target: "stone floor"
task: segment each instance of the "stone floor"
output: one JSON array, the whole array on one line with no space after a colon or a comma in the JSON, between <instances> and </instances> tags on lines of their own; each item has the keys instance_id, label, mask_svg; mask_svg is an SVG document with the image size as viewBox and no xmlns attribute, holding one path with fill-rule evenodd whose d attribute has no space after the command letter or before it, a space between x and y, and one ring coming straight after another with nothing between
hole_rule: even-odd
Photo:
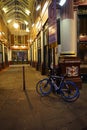
<instances>
[{"instance_id":1,"label":"stone floor","mask_svg":"<svg viewBox=\"0 0 87 130\"><path fill-rule=\"evenodd\" d=\"M71 103L68 103L62 100L60 96L56 96L52 94L48 95L50 96L42 97L37 94L35 86L36 86L37 81L47 76L41 76L40 72L36 71L35 68L33 68L29 66L25 66L25 92L23 89L23 67L21 66L10 66L10 67L0 72L0 130L87 130L87 83L83 83L82 86L82 90L80 90L80 95L79 99L75 102Z\"/></svg>"}]
</instances>

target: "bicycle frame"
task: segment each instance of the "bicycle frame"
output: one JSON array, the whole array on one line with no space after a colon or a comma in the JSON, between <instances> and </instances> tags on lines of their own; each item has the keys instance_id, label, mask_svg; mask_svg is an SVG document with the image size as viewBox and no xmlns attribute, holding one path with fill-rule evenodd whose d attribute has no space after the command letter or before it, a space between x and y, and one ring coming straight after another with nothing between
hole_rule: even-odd
<instances>
[{"instance_id":1,"label":"bicycle frame","mask_svg":"<svg viewBox=\"0 0 87 130\"><path fill-rule=\"evenodd\" d=\"M51 83L54 88L56 92L59 92L61 89L63 85L62 85L64 82L64 77L62 76L50 75L49 80L51 80ZM58 86L55 82L55 79L60 79L60 82ZM49 81L48 80L48 82L49 82Z\"/></svg>"}]
</instances>

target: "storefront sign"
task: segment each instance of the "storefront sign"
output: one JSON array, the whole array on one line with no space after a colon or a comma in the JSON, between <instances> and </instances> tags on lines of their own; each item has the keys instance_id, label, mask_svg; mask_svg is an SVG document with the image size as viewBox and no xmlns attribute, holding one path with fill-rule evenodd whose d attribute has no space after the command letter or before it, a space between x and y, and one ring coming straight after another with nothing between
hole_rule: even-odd
<instances>
[{"instance_id":1,"label":"storefront sign","mask_svg":"<svg viewBox=\"0 0 87 130\"><path fill-rule=\"evenodd\" d=\"M49 44L56 43L57 41L57 28L56 15L56 0L53 0L48 9L49 21L48 19L49 29Z\"/></svg>"}]
</instances>

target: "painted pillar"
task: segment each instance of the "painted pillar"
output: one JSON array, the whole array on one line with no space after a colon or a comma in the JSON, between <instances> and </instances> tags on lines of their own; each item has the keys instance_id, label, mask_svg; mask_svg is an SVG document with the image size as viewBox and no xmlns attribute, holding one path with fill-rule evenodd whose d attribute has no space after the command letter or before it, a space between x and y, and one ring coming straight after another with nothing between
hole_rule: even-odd
<instances>
[{"instance_id":1,"label":"painted pillar","mask_svg":"<svg viewBox=\"0 0 87 130\"><path fill-rule=\"evenodd\" d=\"M29 46L28 53L28 61L30 61L30 48Z\"/></svg>"},{"instance_id":2,"label":"painted pillar","mask_svg":"<svg viewBox=\"0 0 87 130\"><path fill-rule=\"evenodd\" d=\"M77 57L77 44L78 40L77 35L77 9L74 9L74 26L73 31L74 29L74 35L73 33L74 37L73 39L75 44L74 47L75 54Z\"/></svg>"},{"instance_id":3,"label":"painted pillar","mask_svg":"<svg viewBox=\"0 0 87 130\"><path fill-rule=\"evenodd\" d=\"M36 40L35 38L34 45L34 68L36 65Z\"/></svg>"},{"instance_id":4,"label":"painted pillar","mask_svg":"<svg viewBox=\"0 0 87 130\"><path fill-rule=\"evenodd\" d=\"M34 57L34 44L32 44L31 49L32 47L31 51L32 49L32 55L31 53L32 57L32 65L33 67Z\"/></svg>"},{"instance_id":5,"label":"painted pillar","mask_svg":"<svg viewBox=\"0 0 87 130\"><path fill-rule=\"evenodd\" d=\"M37 37L35 43L36 41L36 70L38 70L38 47L37 43L38 45L37 39Z\"/></svg>"},{"instance_id":6,"label":"painted pillar","mask_svg":"<svg viewBox=\"0 0 87 130\"><path fill-rule=\"evenodd\" d=\"M3 56L3 62L2 67L5 68L5 53L4 44L2 44Z\"/></svg>"},{"instance_id":7,"label":"painted pillar","mask_svg":"<svg viewBox=\"0 0 87 130\"><path fill-rule=\"evenodd\" d=\"M34 45L33 48L34 54L33 52L34 57L33 55L34 60L33 58L35 64L35 53L36 49L35 44L35 40L33 44Z\"/></svg>"},{"instance_id":8,"label":"painted pillar","mask_svg":"<svg viewBox=\"0 0 87 130\"><path fill-rule=\"evenodd\" d=\"M38 61L38 50L37 39L36 40L36 64Z\"/></svg>"},{"instance_id":9,"label":"painted pillar","mask_svg":"<svg viewBox=\"0 0 87 130\"><path fill-rule=\"evenodd\" d=\"M12 61L12 53L11 49L8 49L8 62Z\"/></svg>"},{"instance_id":10,"label":"painted pillar","mask_svg":"<svg viewBox=\"0 0 87 130\"><path fill-rule=\"evenodd\" d=\"M43 40L44 42L43 37L44 39L43 34L43 27L41 30L41 73L42 75L45 74L44 59L43 60L44 57L44 44Z\"/></svg>"},{"instance_id":11,"label":"painted pillar","mask_svg":"<svg viewBox=\"0 0 87 130\"><path fill-rule=\"evenodd\" d=\"M3 56L3 64L5 61L5 53L4 48L4 44L2 44Z\"/></svg>"},{"instance_id":12,"label":"painted pillar","mask_svg":"<svg viewBox=\"0 0 87 130\"><path fill-rule=\"evenodd\" d=\"M76 37L76 20L75 22L76 18L75 19L76 15L74 15L73 4L73 0L67 0L64 6L62 7L61 8L61 24L60 22L61 26L61 53L66 55L69 54L67 55L71 54L75 56L77 52L76 51L76 46L77 42Z\"/></svg>"},{"instance_id":13,"label":"painted pillar","mask_svg":"<svg viewBox=\"0 0 87 130\"><path fill-rule=\"evenodd\" d=\"M43 62L43 28L41 31L41 65Z\"/></svg>"},{"instance_id":14,"label":"painted pillar","mask_svg":"<svg viewBox=\"0 0 87 130\"><path fill-rule=\"evenodd\" d=\"M30 62L30 50L29 39L29 35L28 37L28 41L27 39L28 45L28 62Z\"/></svg>"}]
</instances>

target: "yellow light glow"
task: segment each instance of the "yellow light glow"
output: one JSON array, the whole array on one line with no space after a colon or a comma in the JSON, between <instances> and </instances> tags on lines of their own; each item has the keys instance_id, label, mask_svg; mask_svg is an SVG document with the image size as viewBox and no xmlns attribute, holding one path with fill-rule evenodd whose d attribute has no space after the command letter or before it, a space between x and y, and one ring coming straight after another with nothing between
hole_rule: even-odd
<instances>
[{"instance_id":1,"label":"yellow light glow","mask_svg":"<svg viewBox=\"0 0 87 130\"><path fill-rule=\"evenodd\" d=\"M39 20L36 24L36 28L38 28L39 24Z\"/></svg>"},{"instance_id":2,"label":"yellow light glow","mask_svg":"<svg viewBox=\"0 0 87 130\"><path fill-rule=\"evenodd\" d=\"M10 19L6 22L9 23L13 20Z\"/></svg>"},{"instance_id":3,"label":"yellow light glow","mask_svg":"<svg viewBox=\"0 0 87 130\"><path fill-rule=\"evenodd\" d=\"M48 5L48 1L47 0L43 7L42 12L42 16L44 14L46 10Z\"/></svg>"},{"instance_id":4,"label":"yellow light glow","mask_svg":"<svg viewBox=\"0 0 87 130\"><path fill-rule=\"evenodd\" d=\"M34 22L32 25L33 28L34 24Z\"/></svg>"},{"instance_id":5,"label":"yellow light glow","mask_svg":"<svg viewBox=\"0 0 87 130\"><path fill-rule=\"evenodd\" d=\"M26 32L30 32L29 28L26 28Z\"/></svg>"},{"instance_id":6,"label":"yellow light glow","mask_svg":"<svg viewBox=\"0 0 87 130\"><path fill-rule=\"evenodd\" d=\"M42 5L38 5L36 9L36 11L40 10L41 6Z\"/></svg>"},{"instance_id":7,"label":"yellow light glow","mask_svg":"<svg viewBox=\"0 0 87 130\"><path fill-rule=\"evenodd\" d=\"M0 37L2 35L1 31L0 33Z\"/></svg>"},{"instance_id":8,"label":"yellow light glow","mask_svg":"<svg viewBox=\"0 0 87 130\"><path fill-rule=\"evenodd\" d=\"M26 9L25 12L28 16L30 13L30 11Z\"/></svg>"},{"instance_id":9,"label":"yellow light glow","mask_svg":"<svg viewBox=\"0 0 87 130\"><path fill-rule=\"evenodd\" d=\"M12 46L15 48L18 48L18 46L16 45Z\"/></svg>"},{"instance_id":10,"label":"yellow light glow","mask_svg":"<svg viewBox=\"0 0 87 130\"><path fill-rule=\"evenodd\" d=\"M3 13L7 13L7 8L6 8L1 9L5 12Z\"/></svg>"},{"instance_id":11,"label":"yellow light glow","mask_svg":"<svg viewBox=\"0 0 87 130\"><path fill-rule=\"evenodd\" d=\"M24 20L24 22L27 26L28 24L28 22Z\"/></svg>"},{"instance_id":12,"label":"yellow light glow","mask_svg":"<svg viewBox=\"0 0 87 130\"><path fill-rule=\"evenodd\" d=\"M27 46L23 45L20 47L24 48Z\"/></svg>"},{"instance_id":13,"label":"yellow light glow","mask_svg":"<svg viewBox=\"0 0 87 130\"><path fill-rule=\"evenodd\" d=\"M36 28L40 30L42 25L41 26L41 21L38 21L36 24Z\"/></svg>"},{"instance_id":14,"label":"yellow light glow","mask_svg":"<svg viewBox=\"0 0 87 130\"><path fill-rule=\"evenodd\" d=\"M19 24L18 23L14 23L13 25L16 30L19 26Z\"/></svg>"},{"instance_id":15,"label":"yellow light glow","mask_svg":"<svg viewBox=\"0 0 87 130\"><path fill-rule=\"evenodd\" d=\"M30 39L30 43L34 40Z\"/></svg>"}]
</instances>

